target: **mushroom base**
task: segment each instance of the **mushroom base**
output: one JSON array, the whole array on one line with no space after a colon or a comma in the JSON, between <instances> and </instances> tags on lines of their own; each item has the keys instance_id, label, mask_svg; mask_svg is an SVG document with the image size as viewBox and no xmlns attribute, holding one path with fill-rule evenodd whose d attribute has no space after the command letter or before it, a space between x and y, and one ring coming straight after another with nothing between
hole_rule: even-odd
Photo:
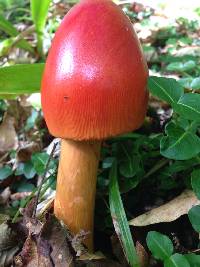
<instances>
[{"instance_id":1,"label":"mushroom base","mask_svg":"<svg viewBox=\"0 0 200 267\"><path fill-rule=\"evenodd\" d=\"M91 252L93 249L93 225L94 213L96 186L97 172L100 152L101 142L82 142L62 139L61 148L61 153L58 171L56 195L54 205L54 210L56 217L64 222L72 234L77 235L83 230L87 236L83 242Z\"/></svg>"}]
</instances>

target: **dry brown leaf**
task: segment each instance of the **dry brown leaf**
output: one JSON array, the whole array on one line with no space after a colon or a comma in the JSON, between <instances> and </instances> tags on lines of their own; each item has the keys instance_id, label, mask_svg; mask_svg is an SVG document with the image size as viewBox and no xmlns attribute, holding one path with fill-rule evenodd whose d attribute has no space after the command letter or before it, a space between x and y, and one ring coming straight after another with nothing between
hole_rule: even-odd
<instances>
[{"instance_id":1,"label":"dry brown leaf","mask_svg":"<svg viewBox=\"0 0 200 267\"><path fill-rule=\"evenodd\" d=\"M7 187L1 192L0 197L0 205L4 205L7 204L9 197L10 199L11 192L10 187Z\"/></svg>"},{"instance_id":2,"label":"dry brown leaf","mask_svg":"<svg viewBox=\"0 0 200 267\"><path fill-rule=\"evenodd\" d=\"M169 222L173 221L177 219L181 216L188 213L189 210L194 206L200 204L200 200L198 200L192 190L185 190L183 193L169 202L159 207L153 209L133 219L129 222L130 225L135 226L145 226L158 223L165 222Z\"/></svg>"},{"instance_id":3,"label":"dry brown leaf","mask_svg":"<svg viewBox=\"0 0 200 267\"><path fill-rule=\"evenodd\" d=\"M15 258L15 263L17 267L54 267L52 266L61 267L74 267L74 260L69 247L70 242L68 239L68 232L52 214L46 214L46 217L41 221L36 218L32 218L33 210L35 204L35 200L33 199L28 206L24 211L23 218L23 222L18 224L16 228L24 234L26 238L25 242L21 251Z\"/></svg>"},{"instance_id":4,"label":"dry brown leaf","mask_svg":"<svg viewBox=\"0 0 200 267\"><path fill-rule=\"evenodd\" d=\"M40 150L40 146L39 144L35 142L30 142L32 143L28 143L22 144L24 145L20 147L17 152L17 158L19 162L25 162L31 159L31 157L34 152L38 152Z\"/></svg>"},{"instance_id":5,"label":"dry brown leaf","mask_svg":"<svg viewBox=\"0 0 200 267\"><path fill-rule=\"evenodd\" d=\"M18 256L15 257L15 266L18 267L53 267L52 263L49 256L50 252L50 247L49 247L47 242L45 242L39 238L37 239L31 235L29 235L24 244L23 248L21 252Z\"/></svg>"},{"instance_id":6,"label":"dry brown leaf","mask_svg":"<svg viewBox=\"0 0 200 267\"><path fill-rule=\"evenodd\" d=\"M69 241L67 238L67 230L63 227L61 225L59 221L52 215L48 218L43 230L42 237L46 240L48 240L48 244L50 245L51 249L50 256L55 267L72 267L74 266L74 262L73 257L70 251L69 245Z\"/></svg>"},{"instance_id":7,"label":"dry brown leaf","mask_svg":"<svg viewBox=\"0 0 200 267\"><path fill-rule=\"evenodd\" d=\"M136 251L139 259L140 265L140 267L148 267L149 265L149 256L145 249L140 242L137 241L136 244Z\"/></svg>"},{"instance_id":8,"label":"dry brown leaf","mask_svg":"<svg viewBox=\"0 0 200 267\"><path fill-rule=\"evenodd\" d=\"M19 250L18 243L16 235L12 230L7 223L8 218L6 215L2 214L0 214L0 266L3 267L11 266L12 262L13 262L13 258L17 251Z\"/></svg>"},{"instance_id":9,"label":"dry brown leaf","mask_svg":"<svg viewBox=\"0 0 200 267\"><path fill-rule=\"evenodd\" d=\"M16 133L14 125L14 118L8 115L4 117L4 119L0 126L0 154L2 154L6 152L11 150L12 149L16 149L18 144L17 134Z\"/></svg>"}]
</instances>

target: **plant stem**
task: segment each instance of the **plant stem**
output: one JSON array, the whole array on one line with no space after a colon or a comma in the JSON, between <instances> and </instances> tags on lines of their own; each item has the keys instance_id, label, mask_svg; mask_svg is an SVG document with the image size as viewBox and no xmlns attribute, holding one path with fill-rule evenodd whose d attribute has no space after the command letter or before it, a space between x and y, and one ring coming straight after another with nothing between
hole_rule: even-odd
<instances>
[{"instance_id":1,"label":"plant stem","mask_svg":"<svg viewBox=\"0 0 200 267\"><path fill-rule=\"evenodd\" d=\"M35 206L34 206L32 218L35 218L36 216L36 212L39 198L43 183L44 183L45 178L47 174L49 165L55 151L57 144L58 143L54 143L52 150L49 156L48 160L46 164L44 173L42 177L40 185L39 185L36 197Z\"/></svg>"}]
</instances>

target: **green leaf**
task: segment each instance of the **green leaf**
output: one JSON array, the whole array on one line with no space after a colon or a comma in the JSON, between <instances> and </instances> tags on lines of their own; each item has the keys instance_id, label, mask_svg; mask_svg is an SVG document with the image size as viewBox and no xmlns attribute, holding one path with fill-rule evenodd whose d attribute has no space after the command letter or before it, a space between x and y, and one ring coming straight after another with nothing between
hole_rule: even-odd
<instances>
[{"instance_id":1,"label":"green leaf","mask_svg":"<svg viewBox=\"0 0 200 267\"><path fill-rule=\"evenodd\" d=\"M7 20L1 15L0 16L0 29L12 37L16 37L17 36L20 34L17 30L12 24L12 23ZM33 53L34 51L34 50L31 46L26 40L23 39L21 40L15 45L23 49Z\"/></svg>"},{"instance_id":2,"label":"green leaf","mask_svg":"<svg viewBox=\"0 0 200 267\"><path fill-rule=\"evenodd\" d=\"M41 79L44 67L44 64L21 64L12 66L6 67L4 67L0 68L0 94L29 94L34 92L38 92L40 91L40 87Z\"/></svg>"},{"instance_id":3,"label":"green leaf","mask_svg":"<svg viewBox=\"0 0 200 267\"><path fill-rule=\"evenodd\" d=\"M174 110L181 115L186 119L200 121L200 104L199 106L200 100L200 94L194 93L186 93L179 99L178 103L174 106Z\"/></svg>"},{"instance_id":4,"label":"green leaf","mask_svg":"<svg viewBox=\"0 0 200 267\"><path fill-rule=\"evenodd\" d=\"M191 84L193 80L193 78L192 77L188 77L186 78L182 78L177 81L185 88L191 88Z\"/></svg>"},{"instance_id":5,"label":"green leaf","mask_svg":"<svg viewBox=\"0 0 200 267\"><path fill-rule=\"evenodd\" d=\"M12 170L9 166L5 166L1 168L0 169L0 180L3 180L10 176L12 174Z\"/></svg>"},{"instance_id":6,"label":"green leaf","mask_svg":"<svg viewBox=\"0 0 200 267\"><path fill-rule=\"evenodd\" d=\"M48 11L51 0L31 0L31 12L32 16L35 26L37 35L37 39L38 45L37 45L39 53L42 55L43 53L43 32L47 17L48 13Z\"/></svg>"},{"instance_id":7,"label":"green leaf","mask_svg":"<svg viewBox=\"0 0 200 267\"><path fill-rule=\"evenodd\" d=\"M148 87L151 93L162 100L167 102L172 105L178 102L178 101L183 94L184 92L183 88L176 80L171 78L167 78L151 76L148 80Z\"/></svg>"},{"instance_id":8,"label":"green leaf","mask_svg":"<svg viewBox=\"0 0 200 267\"><path fill-rule=\"evenodd\" d=\"M103 159L102 163L102 167L103 169L107 169L111 167L115 159L114 157L107 157Z\"/></svg>"},{"instance_id":9,"label":"green leaf","mask_svg":"<svg viewBox=\"0 0 200 267\"><path fill-rule=\"evenodd\" d=\"M188 216L190 221L192 225L195 230L195 231L200 232L200 206L198 205L199 206L195 206L190 209L188 213Z\"/></svg>"},{"instance_id":10,"label":"green leaf","mask_svg":"<svg viewBox=\"0 0 200 267\"><path fill-rule=\"evenodd\" d=\"M199 200L200 198L200 169L197 169L193 171L191 175L191 182L193 190Z\"/></svg>"},{"instance_id":11,"label":"green leaf","mask_svg":"<svg viewBox=\"0 0 200 267\"><path fill-rule=\"evenodd\" d=\"M196 66L196 65L195 61L191 60L188 61L184 63L180 62L175 62L171 63L168 65L167 65L166 69L169 71L173 71L184 72L193 70Z\"/></svg>"},{"instance_id":12,"label":"green leaf","mask_svg":"<svg viewBox=\"0 0 200 267\"><path fill-rule=\"evenodd\" d=\"M47 153L43 152L39 153L36 153L32 155L31 159L33 163L33 165L36 171L39 175L43 174L45 170L45 167L49 158L49 155Z\"/></svg>"},{"instance_id":13,"label":"green leaf","mask_svg":"<svg viewBox=\"0 0 200 267\"><path fill-rule=\"evenodd\" d=\"M27 182L27 180L25 181L21 181L17 183L17 186L16 191L19 192L32 192L35 188L36 187L32 184Z\"/></svg>"},{"instance_id":14,"label":"green leaf","mask_svg":"<svg viewBox=\"0 0 200 267\"><path fill-rule=\"evenodd\" d=\"M24 166L23 172L24 176L28 179L31 179L35 176L36 172L36 171L31 161L29 161L25 163Z\"/></svg>"},{"instance_id":15,"label":"green leaf","mask_svg":"<svg viewBox=\"0 0 200 267\"><path fill-rule=\"evenodd\" d=\"M159 260L164 260L171 256L174 250L172 242L167 236L155 231L149 231L147 235L147 240L146 238L147 245L153 256L155 258Z\"/></svg>"},{"instance_id":16,"label":"green leaf","mask_svg":"<svg viewBox=\"0 0 200 267\"><path fill-rule=\"evenodd\" d=\"M183 255L177 253L173 255L169 258L170 259L165 260L164 265L164 267L190 267L190 266L189 262L188 262L186 257Z\"/></svg>"},{"instance_id":17,"label":"green leaf","mask_svg":"<svg viewBox=\"0 0 200 267\"><path fill-rule=\"evenodd\" d=\"M190 267L199 267L200 265L200 255L198 255L191 253L192 254L188 254L184 255L187 260L190 264Z\"/></svg>"},{"instance_id":18,"label":"green leaf","mask_svg":"<svg viewBox=\"0 0 200 267\"><path fill-rule=\"evenodd\" d=\"M127 178L133 177L138 171L139 169L140 164L140 160L139 156L133 155L129 155L124 161L120 163L120 169L119 167L120 173L120 174Z\"/></svg>"},{"instance_id":19,"label":"green leaf","mask_svg":"<svg viewBox=\"0 0 200 267\"><path fill-rule=\"evenodd\" d=\"M191 88L195 90L196 90L200 89L200 77L196 77L198 78L193 79L191 83Z\"/></svg>"},{"instance_id":20,"label":"green leaf","mask_svg":"<svg viewBox=\"0 0 200 267\"><path fill-rule=\"evenodd\" d=\"M190 131L190 130L186 131L177 125L171 122L166 125L165 131L167 135L162 138L160 144L160 150L162 155L168 158L172 159L181 160L185 160L190 159L196 156L200 151L200 138L195 134Z\"/></svg>"},{"instance_id":21,"label":"green leaf","mask_svg":"<svg viewBox=\"0 0 200 267\"><path fill-rule=\"evenodd\" d=\"M115 161L112 166L110 173L109 195L109 199L111 215L113 220L114 227L117 234L124 250L127 260L131 267L139 267L139 262L135 249L133 241L128 223L124 209L122 201L120 194L119 189L117 178L117 166L116 161Z\"/></svg>"}]
</instances>

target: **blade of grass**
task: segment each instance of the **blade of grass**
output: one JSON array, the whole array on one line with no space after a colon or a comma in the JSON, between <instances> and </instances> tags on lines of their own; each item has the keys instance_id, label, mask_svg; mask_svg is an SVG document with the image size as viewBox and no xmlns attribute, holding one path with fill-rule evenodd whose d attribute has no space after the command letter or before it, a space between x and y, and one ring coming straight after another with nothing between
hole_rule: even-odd
<instances>
[{"instance_id":1,"label":"blade of grass","mask_svg":"<svg viewBox=\"0 0 200 267\"><path fill-rule=\"evenodd\" d=\"M40 91L40 87L41 79L44 67L44 63L36 64L22 64L6 67L4 67L0 68L0 94L28 94L38 92Z\"/></svg>"},{"instance_id":2,"label":"blade of grass","mask_svg":"<svg viewBox=\"0 0 200 267\"><path fill-rule=\"evenodd\" d=\"M109 174L110 179L109 188L109 197L110 209L114 227L120 241L125 254L127 260L131 267L139 267L139 263L138 256L137 256L134 244L131 234L130 230L126 216L119 190L119 187L117 179L117 164L115 160L110 171L110 176Z\"/></svg>"},{"instance_id":3,"label":"blade of grass","mask_svg":"<svg viewBox=\"0 0 200 267\"><path fill-rule=\"evenodd\" d=\"M7 20L1 15L0 16L0 29L12 37L16 37L17 36L20 34L17 30L12 24L12 23ZM23 39L19 41L16 45L18 47L28 51L32 53L34 52L34 50L31 46L26 40Z\"/></svg>"},{"instance_id":4,"label":"blade of grass","mask_svg":"<svg viewBox=\"0 0 200 267\"><path fill-rule=\"evenodd\" d=\"M51 0L30 0L31 6L31 10L32 18L34 22L36 30L37 36L37 47L38 51L41 56L43 55L43 34L44 28L46 21L48 13L48 11Z\"/></svg>"}]
</instances>

